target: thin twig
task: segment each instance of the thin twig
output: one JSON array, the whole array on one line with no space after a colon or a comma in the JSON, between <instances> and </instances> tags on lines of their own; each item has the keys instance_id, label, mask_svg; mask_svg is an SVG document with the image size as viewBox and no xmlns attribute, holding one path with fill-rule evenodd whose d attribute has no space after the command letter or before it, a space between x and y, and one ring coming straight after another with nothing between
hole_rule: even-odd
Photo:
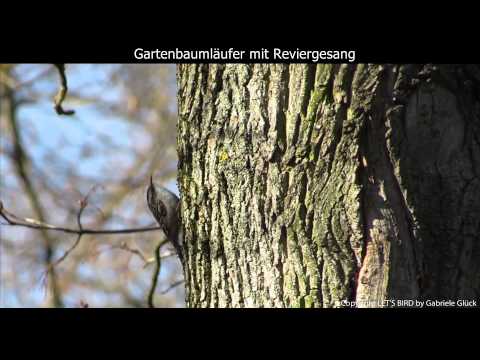
<instances>
[{"instance_id":1,"label":"thin twig","mask_svg":"<svg viewBox=\"0 0 480 360\"><path fill-rule=\"evenodd\" d=\"M79 244L82 236L82 234L79 234L74 244L67 250L65 252L59 259L52 264L51 263L51 267L54 267L61 263Z\"/></svg>"},{"instance_id":2,"label":"thin twig","mask_svg":"<svg viewBox=\"0 0 480 360\"><path fill-rule=\"evenodd\" d=\"M81 222L81 218L82 214L88 203L88 198L93 188L89 191L89 193L78 203L80 203L80 207L79 211L77 215L77 222L79 231L83 231L83 227ZM51 265L53 266L51 267L56 266L62 262L79 244L83 234L79 233L75 242L56 262Z\"/></svg>"},{"instance_id":3,"label":"thin twig","mask_svg":"<svg viewBox=\"0 0 480 360\"><path fill-rule=\"evenodd\" d=\"M159 294L164 295L176 287L180 285L186 281L183 280L179 280L173 283Z\"/></svg>"},{"instance_id":4,"label":"thin twig","mask_svg":"<svg viewBox=\"0 0 480 360\"><path fill-rule=\"evenodd\" d=\"M111 249L118 249L126 251L132 254L136 255L146 264L149 262L141 250L137 248L135 248L129 247L126 242L122 242L119 246L117 245L112 246Z\"/></svg>"},{"instance_id":5,"label":"thin twig","mask_svg":"<svg viewBox=\"0 0 480 360\"><path fill-rule=\"evenodd\" d=\"M154 308L154 294L156 289L161 268L161 258L160 254L161 248L167 240L162 240L157 246L155 250L155 254L156 264L153 274L152 279L152 283L148 293L148 297L147 299L148 305L150 308Z\"/></svg>"},{"instance_id":6,"label":"thin twig","mask_svg":"<svg viewBox=\"0 0 480 360\"><path fill-rule=\"evenodd\" d=\"M161 260L165 259L171 257L178 255L174 252L169 253L165 254L159 258ZM145 268L150 265L150 264L155 262L156 264L156 255L155 257L148 259L144 266L144 268ZM159 246L161 247L167 243L169 242L167 238L166 240L162 241Z\"/></svg>"},{"instance_id":7,"label":"thin twig","mask_svg":"<svg viewBox=\"0 0 480 360\"><path fill-rule=\"evenodd\" d=\"M60 83L60 87L54 99L54 108L58 115L72 115L76 112L73 110L67 110L63 109L62 104L66 96L68 90L67 81L65 73L65 64L53 64L57 69L59 73L61 82Z\"/></svg>"},{"instance_id":8,"label":"thin twig","mask_svg":"<svg viewBox=\"0 0 480 360\"><path fill-rule=\"evenodd\" d=\"M158 226L152 227L131 228L114 230L95 230L86 228L79 229L62 227L49 224L37 220L26 218L21 218L7 211L0 201L0 216L8 222L6 223L0 223L0 225L19 226L40 230L50 230L79 235L83 235L94 234L98 235L117 234L124 234L144 232L161 230L162 228Z\"/></svg>"},{"instance_id":9,"label":"thin twig","mask_svg":"<svg viewBox=\"0 0 480 360\"><path fill-rule=\"evenodd\" d=\"M128 246L126 242L123 242L119 245L115 245L109 246L109 248L102 251L97 252L97 254L106 250L114 250L116 249L126 251L130 253L139 257L144 263L144 268L145 268L156 261L156 257L148 258L147 258L143 252L139 249ZM171 257L175 256L176 254L175 252L171 252L161 256L161 260ZM166 240L161 243L162 248L166 243L168 243L168 240Z\"/></svg>"},{"instance_id":10,"label":"thin twig","mask_svg":"<svg viewBox=\"0 0 480 360\"><path fill-rule=\"evenodd\" d=\"M116 250L120 250L128 252L140 258L144 264L144 268L155 262L155 257L147 258L141 250L137 248L133 248L127 245L126 242L123 242L119 245L111 245L104 249L97 250L93 255L97 256L107 251ZM168 253L161 256L162 260L166 258L171 257L176 255L176 253ZM166 244L168 242L164 241L162 245Z\"/></svg>"}]
</instances>

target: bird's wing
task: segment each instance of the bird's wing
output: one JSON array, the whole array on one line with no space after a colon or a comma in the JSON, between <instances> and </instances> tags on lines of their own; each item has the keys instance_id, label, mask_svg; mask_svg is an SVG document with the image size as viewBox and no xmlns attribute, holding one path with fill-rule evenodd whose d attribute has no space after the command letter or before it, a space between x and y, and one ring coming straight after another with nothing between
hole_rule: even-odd
<instances>
[{"instance_id":1,"label":"bird's wing","mask_svg":"<svg viewBox=\"0 0 480 360\"><path fill-rule=\"evenodd\" d=\"M169 236L168 227L166 223L167 219L167 209L163 202L159 200L158 204L159 218L162 220L158 222L162 228L162 229L167 237Z\"/></svg>"}]
</instances>

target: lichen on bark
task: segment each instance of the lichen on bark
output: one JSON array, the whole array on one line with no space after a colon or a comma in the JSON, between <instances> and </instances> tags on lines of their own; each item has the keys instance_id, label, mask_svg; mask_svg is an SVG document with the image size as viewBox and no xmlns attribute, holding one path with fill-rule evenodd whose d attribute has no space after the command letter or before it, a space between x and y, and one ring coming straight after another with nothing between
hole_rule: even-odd
<instances>
[{"instance_id":1,"label":"lichen on bark","mask_svg":"<svg viewBox=\"0 0 480 360\"><path fill-rule=\"evenodd\" d=\"M382 305L385 299L444 298L479 298L479 267L480 199L474 195L480 190L479 177L480 144L479 115L480 72L477 66L302 64L193 64L178 66L179 121L178 126L179 178L185 242L187 305L191 307L339 307L343 300L356 300L359 306Z\"/></svg>"}]
</instances>

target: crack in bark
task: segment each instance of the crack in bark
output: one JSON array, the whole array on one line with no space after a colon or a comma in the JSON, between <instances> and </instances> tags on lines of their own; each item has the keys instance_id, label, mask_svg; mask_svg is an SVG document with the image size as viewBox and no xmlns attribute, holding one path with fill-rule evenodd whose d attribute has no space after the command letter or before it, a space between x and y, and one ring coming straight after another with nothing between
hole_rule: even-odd
<instances>
[{"instance_id":1,"label":"crack in bark","mask_svg":"<svg viewBox=\"0 0 480 360\"><path fill-rule=\"evenodd\" d=\"M421 103L425 98L420 92L432 73L428 66L362 65L243 65L226 66L204 74L209 81L198 79L203 87L209 86L213 91L191 91L197 98L180 103L182 137L179 141L183 157L191 156L191 167L183 159L181 175L182 191L192 193L183 200L192 204L184 210L188 216L187 234L193 237L188 258L197 260L188 267L191 281L200 282L198 290L212 293L212 301L206 302L197 294L189 295L193 306L219 305L231 301L233 306L338 306L338 301L346 298L384 301L387 296L417 296L415 288L433 289L421 275L426 268L442 279L454 273L432 260L425 260L419 239L428 239L431 251L447 258L451 239L457 269L471 261L467 252L479 251L469 242L461 243L456 238L479 227L475 220L457 221L455 217L442 224L438 219L449 215L448 203L455 208L474 207L470 193L477 188L470 174L479 174L474 164L478 151L474 122L464 128L471 129L472 137L463 139L464 153L458 153L454 145L439 146L437 167L427 163L426 170L418 167L412 155L419 149L419 159L425 158L420 139L428 134L417 121ZM455 158L472 164L471 168L447 178L445 172ZM446 131L441 113L436 100L428 122L437 122L440 130ZM432 196L434 209L421 205L425 196ZM461 268L454 275L458 282L468 279ZM185 84L196 76L185 73L180 83ZM219 218L224 222L212 232L212 222ZM200 249L208 250L209 254L196 254ZM220 254L223 258L214 260L215 254ZM417 221L425 227L416 229ZM473 188L465 186L471 180ZM368 271L362 285L362 275ZM230 206L227 210L215 209ZM404 173L411 168L416 171Z\"/></svg>"}]
</instances>

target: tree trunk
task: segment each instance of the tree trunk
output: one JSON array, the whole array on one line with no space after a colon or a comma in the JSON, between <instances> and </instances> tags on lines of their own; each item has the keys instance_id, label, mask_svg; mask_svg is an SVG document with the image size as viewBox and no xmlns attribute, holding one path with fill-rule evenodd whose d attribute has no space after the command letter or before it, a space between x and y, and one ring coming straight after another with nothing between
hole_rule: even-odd
<instances>
[{"instance_id":1,"label":"tree trunk","mask_svg":"<svg viewBox=\"0 0 480 360\"><path fill-rule=\"evenodd\" d=\"M186 302L188 307L339 307L353 300L359 308L393 305L385 300L413 299L480 299L480 65L306 65L265 64L211 65L192 64L177 66L179 113L178 135L179 171L185 253Z\"/></svg>"}]
</instances>

